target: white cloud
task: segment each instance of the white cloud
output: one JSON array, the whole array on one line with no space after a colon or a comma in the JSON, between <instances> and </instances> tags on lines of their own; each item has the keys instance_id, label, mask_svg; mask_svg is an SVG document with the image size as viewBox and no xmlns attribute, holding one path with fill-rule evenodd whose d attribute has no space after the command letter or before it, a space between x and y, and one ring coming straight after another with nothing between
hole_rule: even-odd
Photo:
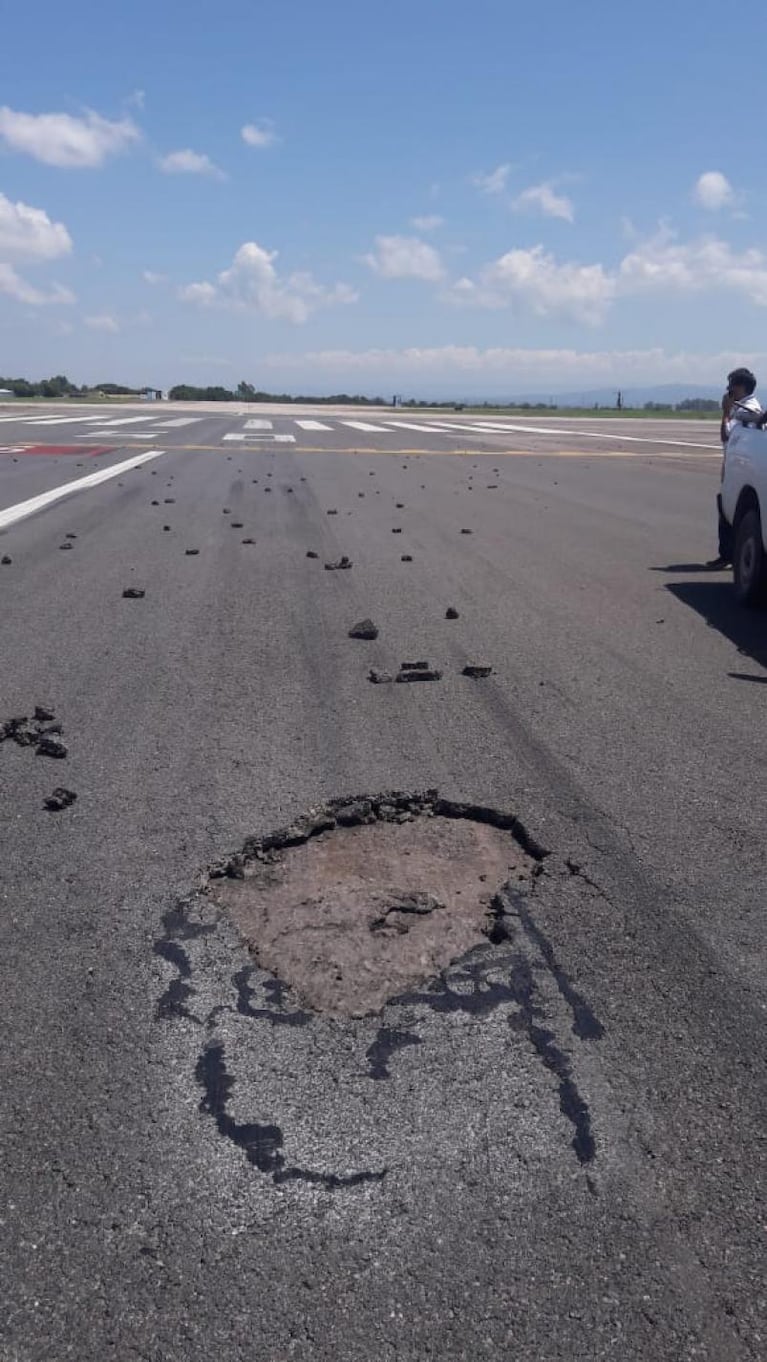
<instances>
[{"instance_id":1,"label":"white cloud","mask_svg":"<svg viewBox=\"0 0 767 1362\"><path fill-rule=\"evenodd\" d=\"M570 198L556 192L550 183L542 183L530 187L519 194L513 202L514 209L521 212L530 211L539 212L545 216L564 220L572 223L574 219L574 207Z\"/></svg>"},{"instance_id":2,"label":"white cloud","mask_svg":"<svg viewBox=\"0 0 767 1362\"><path fill-rule=\"evenodd\" d=\"M485 193L493 195L501 194L505 191L511 168L510 163L504 163L489 173L480 173L473 177L473 182L475 186Z\"/></svg>"},{"instance_id":3,"label":"white cloud","mask_svg":"<svg viewBox=\"0 0 767 1362\"><path fill-rule=\"evenodd\" d=\"M603 320L615 294L615 281L601 264L583 265L571 262L559 263L541 244L529 249L512 249L481 271L478 282L463 278L446 293L448 300L495 308L521 306L540 316L561 315L589 324L595 324Z\"/></svg>"},{"instance_id":4,"label":"white cloud","mask_svg":"<svg viewBox=\"0 0 767 1362\"><path fill-rule=\"evenodd\" d=\"M167 275L149 270L143 270L142 275L145 282L151 285L158 285L167 282Z\"/></svg>"},{"instance_id":5,"label":"white cloud","mask_svg":"<svg viewBox=\"0 0 767 1362\"><path fill-rule=\"evenodd\" d=\"M45 260L54 259L70 253L72 249L72 242L66 227L61 223L53 222L44 210L32 207L21 202L13 202L0 192L0 259L11 260Z\"/></svg>"},{"instance_id":6,"label":"white cloud","mask_svg":"<svg viewBox=\"0 0 767 1362\"><path fill-rule=\"evenodd\" d=\"M0 292L20 302L33 306L42 306L64 304L71 304L76 301L75 296L70 290L55 283L49 290L41 290L35 287L19 276L10 264L0 262Z\"/></svg>"},{"instance_id":7,"label":"white cloud","mask_svg":"<svg viewBox=\"0 0 767 1362\"><path fill-rule=\"evenodd\" d=\"M703 238L687 243L679 243L668 230L662 229L655 236L640 244L623 259L620 265L618 279L619 291L624 294L658 291L692 293L721 289L741 295L758 306L767 306L767 255L756 247L735 253L729 244L717 238Z\"/></svg>"},{"instance_id":8,"label":"white cloud","mask_svg":"<svg viewBox=\"0 0 767 1362\"><path fill-rule=\"evenodd\" d=\"M188 148L169 153L158 160L159 168L164 172L170 174L197 174L219 179L226 179L224 173L213 162L207 154L200 153Z\"/></svg>"},{"instance_id":9,"label":"white cloud","mask_svg":"<svg viewBox=\"0 0 767 1362\"><path fill-rule=\"evenodd\" d=\"M298 324L304 323L314 311L326 306L356 302L357 294L345 284L337 284L330 288L320 284L307 272L297 272L285 277L279 276L274 263L279 253L269 251L254 242L246 242L239 248L230 267L219 274L215 284L206 281L190 284L178 290L181 300L204 306L214 306L259 313L273 320L285 320Z\"/></svg>"},{"instance_id":10,"label":"white cloud","mask_svg":"<svg viewBox=\"0 0 767 1362\"><path fill-rule=\"evenodd\" d=\"M495 380L493 388L498 391L500 381L509 394L527 384L555 391L574 386L650 384L671 382L720 385L723 374L744 361L743 354L729 351L716 353L670 352L659 347L642 350L602 350L498 348L481 349L473 346L447 345L433 348L371 349L360 351L338 350L268 356L265 363L271 370L303 370L315 376L322 371L330 383L344 385L351 375L368 375L372 385L392 379L426 383L459 378ZM767 367L767 354L748 355L748 363L758 368Z\"/></svg>"},{"instance_id":11,"label":"white cloud","mask_svg":"<svg viewBox=\"0 0 767 1362\"><path fill-rule=\"evenodd\" d=\"M146 102L146 92L142 89L136 89L129 95L125 101L127 105L135 107L141 111L144 110Z\"/></svg>"},{"instance_id":12,"label":"white cloud","mask_svg":"<svg viewBox=\"0 0 767 1362\"><path fill-rule=\"evenodd\" d=\"M716 211L732 205L735 197L733 188L724 174L718 171L710 171L702 174L698 179L694 188L694 197L698 204L710 211Z\"/></svg>"},{"instance_id":13,"label":"white cloud","mask_svg":"<svg viewBox=\"0 0 767 1362\"><path fill-rule=\"evenodd\" d=\"M65 113L35 114L22 113L3 106L0 110L0 138L13 150L27 154L48 165L66 168L92 168L101 166L108 157L123 151L141 140L141 133L129 117L112 122L87 109L80 118Z\"/></svg>"},{"instance_id":14,"label":"white cloud","mask_svg":"<svg viewBox=\"0 0 767 1362\"><path fill-rule=\"evenodd\" d=\"M273 127L270 122L264 121L259 124L247 124L242 127L241 132L242 139L248 146L256 148L266 148L275 144L277 137Z\"/></svg>"},{"instance_id":15,"label":"white cloud","mask_svg":"<svg viewBox=\"0 0 767 1362\"><path fill-rule=\"evenodd\" d=\"M411 226L420 231L426 232L435 230L444 224L444 218L438 215L432 215L416 216L411 219Z\"/></svg>"},{"instance_id":16,"label":"white cloud","mask_svg":"<svg viewBox=\"0 0 767 1362\"><path fill-rule=\"evenodd\" d=\"M381 276L387 278L415 278L433 282L441 280L445 272L439 253L429 244L415 237L378 235L375 239L375 251L364 256L364 263Z\"/></svg>"},{"instance_id":17,"label":"white cloud","mask_svg":"<svg viewBox=\"0 0 767 1362\"><path fill-rule=\"evenodd\" d=\"M84 322L86 326L93 330L100 331L113 334L119 332L120 328L118 321L112 316L108 314L99 314L84 317Z\"/></svg>"}]
</instances>

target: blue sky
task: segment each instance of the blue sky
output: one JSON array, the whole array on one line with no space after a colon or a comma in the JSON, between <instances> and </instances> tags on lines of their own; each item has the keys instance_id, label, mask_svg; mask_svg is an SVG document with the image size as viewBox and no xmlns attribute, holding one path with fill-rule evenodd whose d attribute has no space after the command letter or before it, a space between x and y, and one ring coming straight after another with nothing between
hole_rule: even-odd
<instances>
[{"instance_id":1,"label":"blue sky","mask_svg":"<svg viewBox=\"0 0 767 1362\"><path fill-rule=\"evenodd\" d=\"M274 390L434 393L508 393L664 382L715 383L736 360L767 369L767 200L760 160L764 97L758 55L767 48L767 13L762 3L741 3L734 20L710 0L619 6L598 1L521 6L507 0L391 0L384 6L339 0L282 0L281 5L191 0L111 6L82 0L68 9L40 0L29 20L4 24L0 128L0 373L12 376L64 372L77 381L253 383Z\"/></svg>"}]
</instances>

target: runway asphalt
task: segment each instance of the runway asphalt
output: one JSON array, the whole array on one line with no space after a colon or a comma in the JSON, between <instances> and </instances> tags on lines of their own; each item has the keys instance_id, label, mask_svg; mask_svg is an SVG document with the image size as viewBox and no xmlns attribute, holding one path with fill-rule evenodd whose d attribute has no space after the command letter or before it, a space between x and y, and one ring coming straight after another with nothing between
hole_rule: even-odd
<instances>
[{"instance_id":1,"label":"runway asphalt","mask_svg":"<svg viewBox=\"0 0 767 1362\"><path fill-rule=\"evenodd\" d=\"M207 1362L217 1354L245 1362L409 1362L490 1359L755 1362L767 1353L765 1294L765 699L767 622L735 608L729 580L702 567L714 553L719 454L714 423L406 416L390 412L206 410L164 404L74 413L72 408L0 409L0 668L0 723L43 706L60 722L67 755L58 761L8 738L0 745L0 980L3 1002L0 1280L2 1284L1 1362ZM519 898L506 935L376 1016L341 1020L313 1014L259 970L226 920L195 916L200 872L328 799L435 788L446 798L514 813L544 858L534 892ZM443 671L440 682L372 686L367 674L418 653ZM380 629L373 643L348 639L350 625L369 615ZM57 813L43 808L54 787L71 789L77 801ZM486 680L461 675L466 662L492 666ZM345 553L352 570L323 570Z\"/></svg>"}]
</instances>

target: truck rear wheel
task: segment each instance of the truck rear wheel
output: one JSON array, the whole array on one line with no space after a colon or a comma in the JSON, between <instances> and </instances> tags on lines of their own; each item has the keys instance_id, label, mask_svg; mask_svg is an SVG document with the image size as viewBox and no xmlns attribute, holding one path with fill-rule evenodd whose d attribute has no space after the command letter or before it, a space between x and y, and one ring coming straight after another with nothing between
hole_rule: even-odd
<instances>
[{"instance_id":1,"label":"truck rear wheel","mask_svg":"<svg viewBox=\"0 0 767 1362\"><path fill-rule=\"evenodd\" d=\"M763 603L767 597L767 557L764 550L760 513L757 509L746 511L736 525L733 570L735 593L739 604L750 607Z\"/></svg>"}]
</instances>

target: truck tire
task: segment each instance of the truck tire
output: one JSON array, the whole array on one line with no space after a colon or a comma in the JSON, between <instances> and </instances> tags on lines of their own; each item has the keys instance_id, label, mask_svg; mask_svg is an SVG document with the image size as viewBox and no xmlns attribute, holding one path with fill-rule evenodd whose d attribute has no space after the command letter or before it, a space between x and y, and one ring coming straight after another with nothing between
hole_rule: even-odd
<instances>
[{"instance_id":1,"label":"truck tire","mask_svg":"<svg viewBox=\"0 0 767 1362\"><path fill-rule=\"evenodd\" d=\"M761 519L758 509L747 510L738 521L735 531L735 545L733 561L733 575L736 598L739 604L748 607L753 607L763 603L767 597L767 558L763 545Z\"/></svg>"}]
</instances>

